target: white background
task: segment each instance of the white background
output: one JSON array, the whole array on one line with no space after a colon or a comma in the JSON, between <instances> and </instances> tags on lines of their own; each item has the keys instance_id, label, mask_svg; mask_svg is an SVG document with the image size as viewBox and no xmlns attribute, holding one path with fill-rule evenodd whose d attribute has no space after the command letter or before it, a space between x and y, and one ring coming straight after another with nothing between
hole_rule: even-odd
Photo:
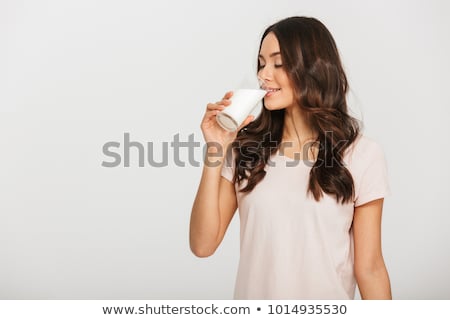
<instances>
[{"instance_id":1,"label":"white background","mask_svg":"<svg viewBox=\"0 0 450 320\"><path fill-rule=\"evenodd\" d=\"M294 15L315 16L330 29L339 47L352 90L349 97L352 110L365 121L365 134L383 145L388 163L392 193L385 201L383 228L384 257L390 274L394 299L450 299L450 171L448 165L450 44L450 5L445 1L301 1L297 0L207 1L117 1L97 0L59 1L0 1L0 299L232 299L239 254L239 222L236 215L221 246L211 258L199 259L190 252L188 241L190 211L202 169L189 164L187 150L180 153L186 167L176 166L169 146L169 165L162 168L138 165L137 149L132 150L131 167L104 168L101 162L113 160L103 154L102 146L109 141L123 142L124 133L144 145L152 141L156 160L161 159L163 142L171 142L177 133L184 142L191 133L204 146L199 125L207 102L218 100L225 91L246 85L253 79L260 36L266 27L279 19ZM196 160L201 161L201 147L195 150Z\"/></svg>"}]
</instances>

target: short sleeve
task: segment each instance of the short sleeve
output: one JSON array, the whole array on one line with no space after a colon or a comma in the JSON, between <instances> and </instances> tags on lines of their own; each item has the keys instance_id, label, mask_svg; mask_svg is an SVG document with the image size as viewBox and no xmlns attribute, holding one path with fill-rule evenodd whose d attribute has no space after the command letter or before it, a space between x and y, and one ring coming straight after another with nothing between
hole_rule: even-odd
<instances>
[{"instance_id":1,"label":"short sleeve","mask_svg":"<svg viewBox=\"0 0 450 320\"><path fill-rule=\"evenodd\" d=\"M234 172L234 168L235 166L234 161L234 157L232 151L231 153L231 149L229 149L225 158L225 160L222 166L221 172L221 176L222 176L226 179L231 182L233 182Z\"/></svg>"},{"instance_id":2,"label":"short sleeve","mask_svg":"<svg viewBox=\"0 0 450 320\"><path fill-rule=\"evenodd\" d=\"M364 156L360 158L361 163L358 164L359 169L355 181L355 201L354 206L356 207L377 199L384 198L391 194L389 183L387 164L384 153L380 145L374 141L370 141L370 144L364 147Z\"/></svg>"}]
</instances>

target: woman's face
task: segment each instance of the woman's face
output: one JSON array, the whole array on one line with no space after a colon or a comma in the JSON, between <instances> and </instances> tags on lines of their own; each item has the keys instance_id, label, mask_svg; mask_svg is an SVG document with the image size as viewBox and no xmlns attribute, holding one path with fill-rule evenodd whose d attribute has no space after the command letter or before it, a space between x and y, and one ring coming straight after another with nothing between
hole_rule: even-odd
<instances>
[{"instance_id":1,"label":"woman's face","mask_svg":"<svg viewBox=\"0 0 450 320\"><path fill-rule=\"evenodd\" d=\"M282 109L293 106L295 104L294 91L289 79L287 73L284 69L278 41L274 33L270 32L263 40L259 56L259 66L258 77L261 83L262 88L268 91L268 92L264 98L264 105L269 110L275 110Z\"/></svg>"}]
</instances>

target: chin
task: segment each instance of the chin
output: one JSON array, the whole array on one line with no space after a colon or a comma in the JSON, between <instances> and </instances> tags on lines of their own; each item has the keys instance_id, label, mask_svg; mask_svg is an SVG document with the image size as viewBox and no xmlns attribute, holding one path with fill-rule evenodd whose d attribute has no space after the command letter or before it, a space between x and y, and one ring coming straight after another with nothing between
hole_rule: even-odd
<instances>
[{"instance_id":1,"label":"chin","mask_svg":"<svg viewBox=\"0 0 450 320\"><path fill-rule=\"evenodd\" d=\"M284 109L287 107L282 104L278 104L271 102L264 102L264 106L267 110L272 111Z\"/></svg>"}]
</instances>

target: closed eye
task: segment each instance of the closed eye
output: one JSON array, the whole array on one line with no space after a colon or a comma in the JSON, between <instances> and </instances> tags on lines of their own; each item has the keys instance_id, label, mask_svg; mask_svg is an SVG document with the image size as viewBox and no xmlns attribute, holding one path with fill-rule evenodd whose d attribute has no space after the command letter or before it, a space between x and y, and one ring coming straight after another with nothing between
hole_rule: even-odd
<instances>
[{"instance_id":1,"label":"closed eye","mask_svg":"<svg viewBox=\"0 0 450 320\"><path fill-rule=\"evenodd\" d=\"M284 66L281 64L274 64L274 67L277 68L281 68ZM266 66L264 65L259 65L258 71L259 70L260 70Z\"/></svg>"}]
</instances>

